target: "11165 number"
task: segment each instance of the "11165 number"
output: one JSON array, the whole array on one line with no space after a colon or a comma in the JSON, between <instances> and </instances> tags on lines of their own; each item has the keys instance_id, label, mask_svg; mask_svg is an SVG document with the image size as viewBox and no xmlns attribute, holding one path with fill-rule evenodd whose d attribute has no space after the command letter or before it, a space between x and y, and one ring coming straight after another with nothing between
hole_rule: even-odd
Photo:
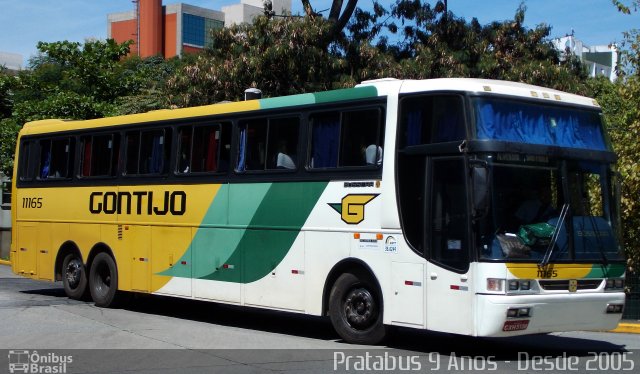
<instances>
[{"instance_id":1,"label":"11165 number","mask_svg":"<svg viewBox=\"0 0 640 374\"><path fill-rule=\"evenodd\" d=\"M22 199L22 208L24 208L37 209L42 208L43 204L42 202L43 198L39 197L32 197L34 198L28 197L26 197Z\"/></svg>"}]
</instances>

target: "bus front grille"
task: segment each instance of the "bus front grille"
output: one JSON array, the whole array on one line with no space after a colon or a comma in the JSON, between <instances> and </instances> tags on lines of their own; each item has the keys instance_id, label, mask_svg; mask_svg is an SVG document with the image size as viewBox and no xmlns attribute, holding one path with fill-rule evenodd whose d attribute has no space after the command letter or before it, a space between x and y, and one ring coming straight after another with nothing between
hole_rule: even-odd
<instances>
[{"instance_id":1,"label":"bus front grille","mask_svg":"<svg viewBox=\"0 0 640 374\"><path fill-rule=\"evenodd\" d=\"M545 290L552 291L569 290L569 286L570 280L539 280L540 287ZM601 284L603 280L601 279L581 279L577 281L577 290L584 290L597 289Z\"/></svg>"}]
</instances>

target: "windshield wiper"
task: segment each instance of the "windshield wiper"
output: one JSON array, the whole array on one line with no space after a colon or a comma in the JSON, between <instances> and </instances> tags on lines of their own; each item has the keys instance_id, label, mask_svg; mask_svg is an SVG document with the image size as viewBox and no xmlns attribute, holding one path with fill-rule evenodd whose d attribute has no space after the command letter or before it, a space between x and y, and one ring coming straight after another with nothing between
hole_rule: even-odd
<instances>
[{"instance_id":1,"label":"windshield wiper","mask_svg":"<svg viewBox=\"0 0 640 374\"><path fill-rule=\"evenodd\" d=\"M547 249L539 265L545 267L549 262L551 257L556 243L559 237L560 229L564 223L566 217L569 210L570 204L566 202L562 207L558 221L556 224L551 240Z\"/></svg>"}]
</instances>

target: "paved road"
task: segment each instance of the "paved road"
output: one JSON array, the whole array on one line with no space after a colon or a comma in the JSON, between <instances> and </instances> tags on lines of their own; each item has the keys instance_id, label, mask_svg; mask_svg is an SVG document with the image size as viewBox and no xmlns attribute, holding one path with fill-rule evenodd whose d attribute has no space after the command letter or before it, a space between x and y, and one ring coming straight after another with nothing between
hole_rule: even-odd
<instances>
[{"instance_id":1,"label":"paved road","mask_svg":"<svg viewBox=\"0 0 640 374\"><path fill-rule=\"evenodd\" d=\"M639 335L586 332L578 332L529 336L504 339L483 339L399 329L385 346L376 347L348 345L342 342L326 319L278 312L240 308L217 304L151 296L138 297L124 309L97 309L92 303L69 300L65 296L61 284L35 281L14 276L8 267L0 265L0 351L0 373L7 369L8 350L38 350L39 355L73 356L74 360L65 367L66 372L107 373L129 370L137 372L198 373L205 371L246 373L263 372L295 372L322 373L333 370L358 372L360 368L375 372L379 369L400 369L473 371L490 370L500 372L562 370L564 365L573 365L580 372L589 372L591 368L615 371L633 366L634 371L640 370L640 341Z\"/></svg>"}]
</instances>

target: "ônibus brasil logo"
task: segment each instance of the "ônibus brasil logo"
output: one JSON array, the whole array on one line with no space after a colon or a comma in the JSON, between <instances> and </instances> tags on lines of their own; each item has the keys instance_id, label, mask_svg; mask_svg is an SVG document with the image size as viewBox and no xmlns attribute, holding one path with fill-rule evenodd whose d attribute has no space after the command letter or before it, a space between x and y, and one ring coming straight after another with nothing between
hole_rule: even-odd
<instances>
[{"instance_id":1,"label":"\u00f4nibus brasil logo","mask_svg":"<svg viewBox=\"0 0 640 374\"><path fill-rule=\"evenodd\" d=\"M61 355L54 353L40 354L36 351L31 352L27 350L9 350L8 359L10 373L67 373L67 365L73 362L72 356L68 355Z\"/></svg>"},{"instance_id":2,"label":"\u00f4nibus brasil logo","mask_svg":"<svg viewBox=\"0 0 640 374\"><path fill-rule=\"evenodd\" d=\"M358 224L365 219L365 205L374 199L379 194L350 194L343 197L341 203L329 203L328 205L331 207L337 212L341 214L341 219L348 224Z\"/></svg>"}]
</instances>

